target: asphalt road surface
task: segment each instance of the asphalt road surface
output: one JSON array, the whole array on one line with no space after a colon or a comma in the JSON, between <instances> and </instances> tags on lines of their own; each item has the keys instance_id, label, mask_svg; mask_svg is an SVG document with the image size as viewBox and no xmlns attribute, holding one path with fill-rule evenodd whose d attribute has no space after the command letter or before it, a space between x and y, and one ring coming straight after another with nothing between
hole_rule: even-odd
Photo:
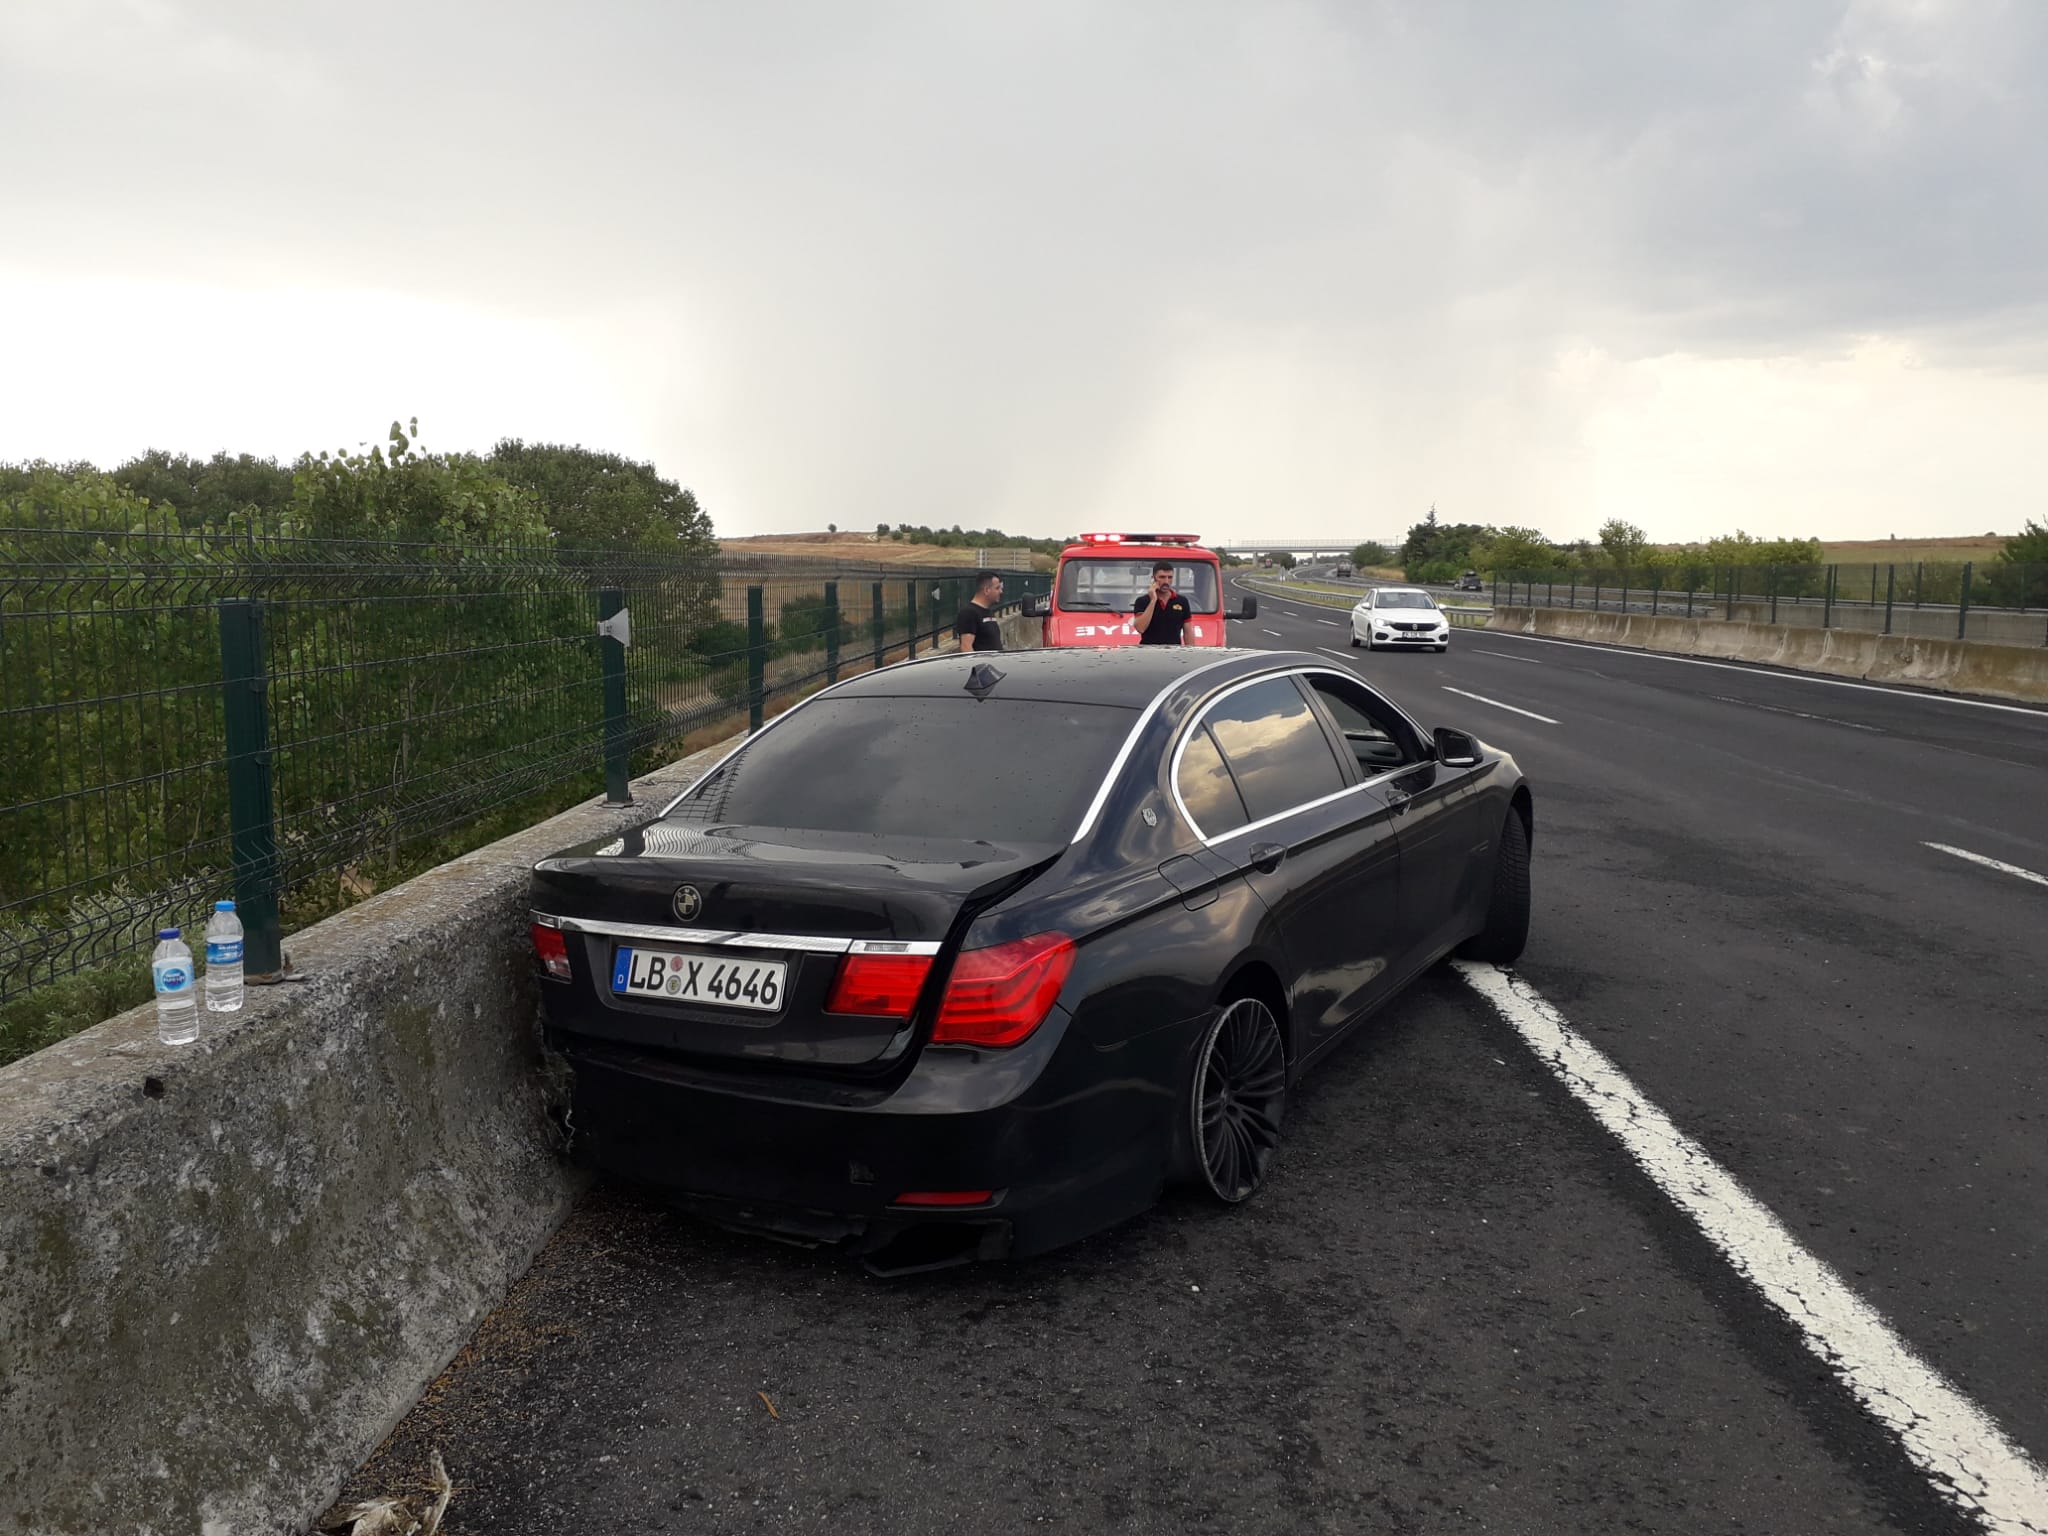
<instances>
[{"instance_id":1,"label":"asphalt road surface","mask_svg":"<svg viewBox=\"0 0 2048 1536\"><path fill-rule=\"evenodd\" d=\"M2048 1532L2048 804L2048 714L1465 630L1446 656L1351 651L1342 614L1266 597L1239 639L1349 664L1431 725L1456 724L1517 755L1537 791L1536 916L1517 984L1446 968L1415 985L1304 1085L1268 1189L1234 1212L1179 1197L1118 1231L1035 1262L878 1282L846 1260L717 1233L616 1188L593 1192L497 1315L350 1487L355 1496L405 1489L438 1447L457 1485L448 1531L892 1532Z\"/></svg>"}]
</instances>

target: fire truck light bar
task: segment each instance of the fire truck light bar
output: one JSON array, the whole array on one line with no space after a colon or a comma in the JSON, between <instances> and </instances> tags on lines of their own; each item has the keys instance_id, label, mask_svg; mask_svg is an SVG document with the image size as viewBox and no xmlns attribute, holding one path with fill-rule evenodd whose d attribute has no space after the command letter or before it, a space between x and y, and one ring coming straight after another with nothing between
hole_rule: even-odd
<instances>
[{"instance_id":1,"label":"fire truck light bar","mask_svg":"<svg viewBox=\"0 0 2048 1536\"><path fill-rule=\"evenodd\" d=\"M1193 545L1199 543L1199 535L1184 533L1146 533L1126 532L1122 533L1086 533L1078 536L1079 541L1097 543L1172 544Z\"/></svg>"}]
</instances>

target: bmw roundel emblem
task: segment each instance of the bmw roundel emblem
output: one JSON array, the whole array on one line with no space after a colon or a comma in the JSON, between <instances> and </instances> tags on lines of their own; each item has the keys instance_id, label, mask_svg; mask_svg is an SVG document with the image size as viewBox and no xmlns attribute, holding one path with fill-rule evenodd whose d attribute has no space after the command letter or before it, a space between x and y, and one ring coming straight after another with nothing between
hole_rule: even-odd
<instances>
[{"instance_id":1,"label":"bmw roundel emblem","mask_svg":"<svg viewBox=\"0 0 2048 1536\"><path fill-rule=\"evenodd\" d=\"M679 921L686 923L694 922L703 909L703 899L698 889L691 885L683 885L676 890L672 899L672 910Z\"/></svg>"}]
</instances>

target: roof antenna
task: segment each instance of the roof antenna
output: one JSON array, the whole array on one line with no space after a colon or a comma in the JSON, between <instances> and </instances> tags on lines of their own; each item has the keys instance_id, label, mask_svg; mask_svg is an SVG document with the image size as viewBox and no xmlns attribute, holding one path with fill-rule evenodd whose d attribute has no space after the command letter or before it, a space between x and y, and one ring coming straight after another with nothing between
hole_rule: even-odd
<instances>
[{"instance_id":1,"label":"roof antenna","mask_svg":"<svg viewBox=\"0 0 2048 1536\"><path fill-rule=\"evenodd\" d=\"M977 702L983 701L1006 675L991 664L981 663L973 667L964 686L976 698Z\"/></svg>"}]
</instances>

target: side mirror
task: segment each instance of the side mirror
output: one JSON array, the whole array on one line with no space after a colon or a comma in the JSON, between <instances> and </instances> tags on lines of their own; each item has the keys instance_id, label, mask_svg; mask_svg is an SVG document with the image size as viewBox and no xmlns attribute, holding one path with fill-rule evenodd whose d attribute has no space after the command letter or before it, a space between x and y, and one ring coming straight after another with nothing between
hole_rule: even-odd
<instances>
[{"instance_id":1,"label":"side mirror","mask_svg":"<svg viewBox=\"0 0 2048 1536\"><path fill-rule=\"evenodd\" d=\"M1467 733L1446 727L1438 727L1432 733L1437 758L1445 767L1468 767L1477 765L1482 761L1478 742Z\"/></svg>"},{"instance_id":2,"label":"side mirror","mask_svg":"<svg viewBox=\"0 0 2048 1536\"><path fill-rule=\"evenodd\" d=\"M1028 594L1021 600L1021 611L1023 616L1030 618L1043 618L1049 616L1050 610L1049 597L1041 595Z\"/></svg>"},{"instance_id":3,"label":"side mirror","mask_svg":"<svg viewBox=\"0 0 2048 1536\"><path fill-rule=\"evenodd\" d=\"M1239 621L1256 619L1258 612L1258 602L1256 596L1246 595L1241 598L1238 611L1228 616Z\"/></svg>"}]
</instances>

